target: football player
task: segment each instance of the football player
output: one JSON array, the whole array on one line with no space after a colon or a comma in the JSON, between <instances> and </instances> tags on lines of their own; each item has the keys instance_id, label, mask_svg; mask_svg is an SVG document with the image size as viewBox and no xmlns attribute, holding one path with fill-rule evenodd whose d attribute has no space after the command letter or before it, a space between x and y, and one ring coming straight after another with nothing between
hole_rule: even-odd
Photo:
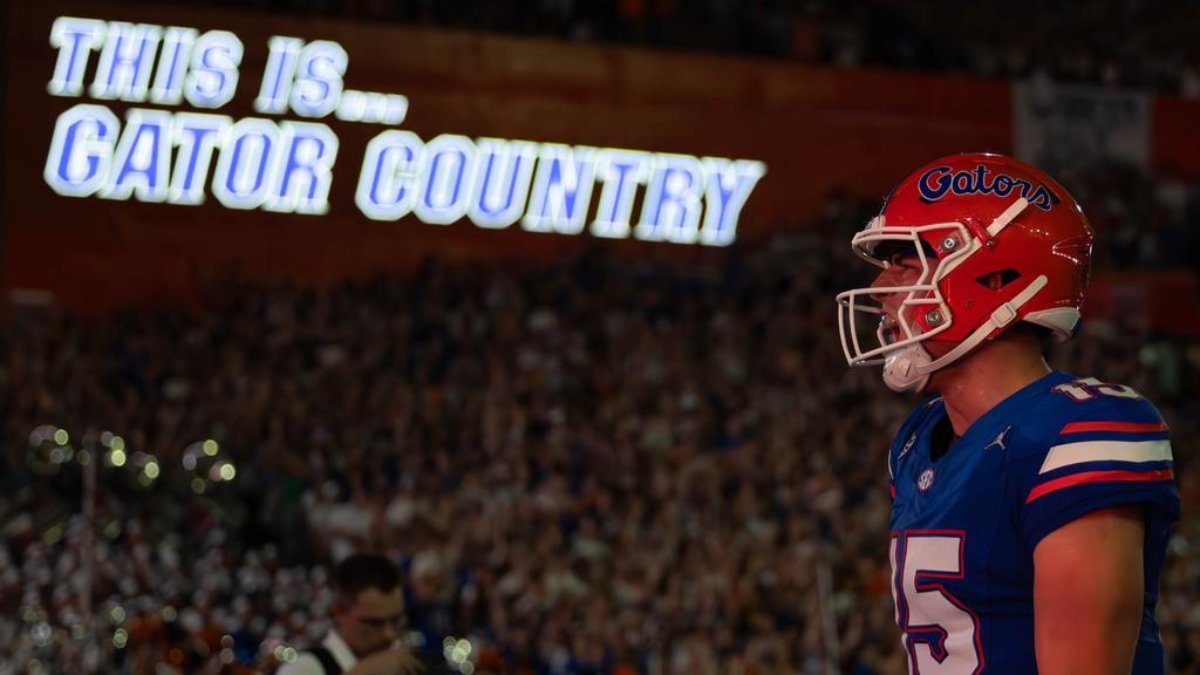
<instances>
[{"instance_id":1,"label":"football player","mask_svg":"<svg viewBox=\"0 0 1200 675\"><path fill-rule=\"evenodd\" d=\"M1045 345L1070 339L1077 330L1089 272L1093 233L1080 207L1061 185L1036 168L997 154L966 154L942 158L916 171L893 190L881 210L852 240L853 251L881 269L873 285L839 294L839 323L846 357L851 366L881 365L886 386L898 392L929 392L894 437L888 460L892 504L890 552L895 612L912 672L924 675L1019 674L1151 675L1165 672L1165 657L1154 612L1170 527L1180 514L1167 427L1155 406L1127 386L1052 370L1043 358ZM865 317L876 330L859 329Z\"/></svg>"}]
</instances>

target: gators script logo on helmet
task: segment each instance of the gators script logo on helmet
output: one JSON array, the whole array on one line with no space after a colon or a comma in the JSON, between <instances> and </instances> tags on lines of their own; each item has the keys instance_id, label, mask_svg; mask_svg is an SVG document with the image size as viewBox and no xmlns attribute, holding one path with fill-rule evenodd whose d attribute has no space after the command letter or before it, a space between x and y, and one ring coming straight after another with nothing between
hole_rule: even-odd
<instances>
[{"instance_id":1,"label":"gators script logo on helmet","mask_svg":"<svg viewBox=\"0 0 1200 675\"><path fill-rule=\"evenodd\" d=\"M1049 329L1059 340L1067 340L1077 328L1090 265L1093 233L1077 202L1058 183L1037 169L1009 157L992 154L963 154L940 159L914 172L891 192L881 212L851 239L855 253L884 270L889 268L892 254L899 250L916 254L921 273L914 283L901 286L851 289L838 295L839 325L845 356L851 366L884 365L884 382L897 391L921 390L934 372L954 362L1021 320ZM856 319L864 313L880 320L872 342L859 335ZM871 298L895 293L903 295L894 318L886 315L880 303ZM928 342L944 342L953 347L935 360L923 345Z\"/></svg>"},{"instance_id":2,"label":"gators script logo on helmet","mask_svg":"<svg viewBox=\"0 0 1200 675\"><path fill-rule=\"evenodd\" d=\"M935 167L923 172L917 182L917 186L923 200L930 202L938 201L948 193L959 196L979 194L1004 198L1013 195L1022 197L1032 205L1045 211L1049 211L1057 201L1053 194L1045 185L1033 183L1027 179L1013 176L1007 173L993 173L985 163L977 163L973 169L961 169L956 171L952 166L944 165Z\"/></svg>"}]
</instances>

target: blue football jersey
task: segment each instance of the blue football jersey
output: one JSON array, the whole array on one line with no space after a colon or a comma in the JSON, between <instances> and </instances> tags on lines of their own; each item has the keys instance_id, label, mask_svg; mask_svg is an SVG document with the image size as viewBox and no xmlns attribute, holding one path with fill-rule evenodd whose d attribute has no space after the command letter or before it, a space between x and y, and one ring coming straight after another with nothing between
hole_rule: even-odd
<instances>
[{"instance_id":1,"label":"blue football jersey","mask_svg":"<svg viewBox=\"0 0 1200 675\"><path fill-rule=\"evenodd\" d=\"M1034 644L1033 551L1041 539L1066 523L1096 509L1129 504L1146 504L1147 524L1144 554L1144 606L1133 674L1160 675L1165 671L1165 657L1155 616L1159 580L1172 523L1179 518L1179 500L1174 481L1167 427L1155 407L1130 388L1054 372L1019 390L979 418L950 450L935 460L931 455L931 436L947 414L941 398L928 399L913 412L898 433L889 455L892 501L890 552L896 613L912 672L923 675L1036 674Z\"/></svg>"}]
</instances>

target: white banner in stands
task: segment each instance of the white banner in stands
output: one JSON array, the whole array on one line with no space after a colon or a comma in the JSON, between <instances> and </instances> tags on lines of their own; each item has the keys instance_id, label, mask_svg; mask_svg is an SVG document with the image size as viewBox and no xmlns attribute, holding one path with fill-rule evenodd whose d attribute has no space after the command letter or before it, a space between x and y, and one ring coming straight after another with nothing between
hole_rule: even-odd
<instances>
[{"instance_id":1,"label":"white banner in stands","mask_svg":"<svg viewBox=\"0 0 1200 675\"><path fill-rule=\"evenodd\" d=\"M1015 84L1013 94L1013 113L1016 156L1052 173L1075 166L1098 162L1113 161L1144 167L1149 165L1151 152L1151 115L1149 97L1144 93L1082 85L1055 84L1039 77L1031 81Z\"/></svg>"},{"instance_id":2,"label":"white banner in stands","mask_svg":"<svg viewBox=\"0 0 1200 675\"><path fill-rule=\"evenodd\" d=\"M262 117L233 118L215 112L235 98L245 46L232 32L61 17L55 21L49 39L58 56L48 91L53 96L95 99L66 109L57 120L43 174L47 184L61 196L200 205L210 193L223 207L315 215L326 214L340 140L322 120L331 116L344 123L367 123L394 127L404 122L410 101L403 95L345 89L343 79L349 64L349 54L336 42L276 36L269 39L263 80L252 106ZM427 224L446 225L465 218L482 229L502 229L519 222L525 231L577 235L587 229L593 236L723 246L734 242L740 211L767 167L755 161L443 134L426 141L409 131L389 127L371 140L362 159L354 203L363 214L375 220L395 220L410 214ZM108 105L111 100L161 107L130 107L121 121ZM641 213L634 217L634 200L643 186ZM590 227L585 224L595 193L598 197ZM271 120L265 115L302 117L298 120Z\"/></svg>"}]
</instances>

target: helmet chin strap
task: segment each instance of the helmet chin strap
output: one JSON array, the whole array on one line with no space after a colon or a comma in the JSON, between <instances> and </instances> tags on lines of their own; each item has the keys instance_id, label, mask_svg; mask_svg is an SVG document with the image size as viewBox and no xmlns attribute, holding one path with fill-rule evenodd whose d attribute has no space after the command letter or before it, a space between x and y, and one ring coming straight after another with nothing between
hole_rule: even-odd
<instances>
[{"instance_id":1,"label":"helmet chin strap","mask_svg":"<svg viewBox=\"0 0 1200 675\"><path fill-rule=\"evenodd\" d=\"M885 358L883 377L885 384L894 391L902 393L923 391L933 373L953 363L973 350L997 329L1008 325L1016 319L1019 308L1032 299L1048 282L1046 275L1040 275L1010 301L1000 305L982 325L945 355L935 361L921 343L914 343L888 354Z\"/></svg>"}]
</instances>

